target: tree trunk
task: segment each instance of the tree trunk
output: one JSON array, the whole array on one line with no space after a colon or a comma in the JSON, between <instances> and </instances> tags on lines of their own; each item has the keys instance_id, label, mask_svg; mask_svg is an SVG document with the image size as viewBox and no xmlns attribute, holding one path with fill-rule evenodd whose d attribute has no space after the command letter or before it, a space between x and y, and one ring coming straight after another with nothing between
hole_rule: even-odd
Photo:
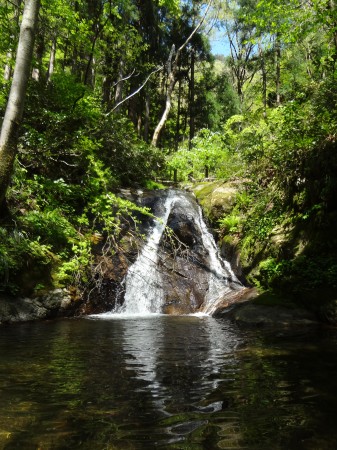
<instances>
[{"instance_id":1,"label":"tree trunk","mask_svg":"<svg viewBox=\"0 0 337 450\"><path fill-rule=\"evenodd\" d=\"M275 50L275 54L276 74L276 104L278 107L281 103L280 87L281 85L281 66L280 68L281 52L280 39L278 34L276 35Z\"/></svg>"},{"instance_id":2,"label":"tree trunk","mask_svg":"<svg viewBox=\"0 0 337 450\"><path fill-rule=\"evenodd\" d=\"M189 148L191 151L192 145L192 141L194 137L195 133L195 107L194 103L195 97L195 54L194 49L192 49L191 56L191 69L190 90L190 120L189 141Z\"/></svg>"},{"instance_id":3,"label":"tree trunk","mask_svg":"<svg viewBox=\"0 0 337 450\"><path fill-rule=\"evenodd\" d=\"M261 63L262 84L262 91L263 109L263 113L265 119L267 115L267 73L266 68L264 55L261 43L259 41L258 45L259 51L259 55Z\"/></svg>"},{"instance_id":4,"label":"tree trunk","mask_svg":"<svg viewBox=\"0 0 337 450\"><path fill-rule=\"evenodd\" d=\"M138 117L138 109L139 111L138 105L138 101L136 97L132 95L132 93L134 89L132 85L132 83L130 83L130 90L131 92L129 96L130 97L128 101L128 116L131 121L136 129L137 129ZM117 111L117 113L119 108L118 103L115 107L115 111Z\"/></svg>"},{"instance_id":5,"label":"tree trunk","mask_svg":"<svg viewBox=\"0 0 337 450\"><path fill-rule=\"evenodd\" d=\"M4 80L8 82L11 78L13 74L12 66L11 64L13 56L13 48L9 48L11 49L7 52L6 58L7 56L7 61L5 65L4 74ZM21 0L12 0L11 4L12 3L15 9L14 10L14 20L15 28L16 28L19 22L20 10ZM14 43L16 39L16 37L13 33L10 38L11 42L10 46L14 48Z\"/></svg>"},{"instance_id":6,"label":"tree trunk","mask_svg":"<svg viewBox=\"0 0 337 450\"><path fill-rule=\"evenodd\" d=\"M156 147L157 147L160 133L166 122L170 112L172 104L172 100L171 99L175 84L176 80L175 79L175 73L171 72L169 76L169 82L166 95L166 99L165 108L162 116L154 132L152 140L152 145Z\"/></svg>"},{"instance_id":7,"label":"tree trunk","mask_svg":"<svg viewBox=\"0 0 337 450\"><path fill-rule=\"evenodd\" d=\"M150 118L150 96L149 91L148 89L146 93L145 104L145 108L144 127L144 138L145 142L148 142L149 138L149 134Z\"/></svg>"},{"instance_id":8,"label":"tree trunk","mask_svg":"<svg viewBox=\"0 0 337 450\"><path fill-rule=\"evenodd\" d=\"M180 125L181 105L181 90L182 83L181 79L179 79L178 96L177 116L176 123L175 142L175 149L177 152L179 145L179 141L180 141L179 137L180 133Z\"/></svg>"},{"instance_id":9,"label":"tree trunk","mask_svg":"<svg viewBox=\"0 0 337 450\"><path fill-rule=\"evenodd\" d=\"M86 58L87 62L84 74L84 84L93 88L94 88L95 80L95 68L94 70L95 62L94 53L96 44L98 37L98 33L93 39L91 51L89 55L86 55Z\"/></svg>"},{"instance_id":10,"label":"tree trunk","mask_svg":"<svg viewBox=\"0 0 337 450\"><path fill-rule=\"evenodd\" d=\"M40 32L36 35L35 40L35 58L34 58L36 65L32 70L32 78L36 81L44 81L45 79L45 75L43 69L43 58L45 51L45 38L40 29Z\"/></svg>"},{"instance_id":11,"label":"tree trunk","mask_svg":"<svg viewBox=\"0 0 337 450\"><path fill-rule=\"evenodd\" d=\"M52 76L54 72L56 56L56 39L55 37L52 41L50 53L49 62L47 73L47 83L50 83Z\"/></svg>"},{"instance_id":12,"label":"tree trunk","mask_svg":"<svg viewBox=\"0 0 337 450\"><path fill-rule=\"evenodd\" d=\"M108 111L111 109L112 103L112 86L113 82L112 75L112 65L113 61L111 49L112 45L110 38L106 41L107 47L107 51L106 49L103 69L104 77L102 88L102 100Z\"/></svg>"},{"instance_id":13,"label":"tree trunk","mask_svg":"<svg viewBox=\"0 0 337 450\"><path fill-rule=\"evenodd\" d=\"M124 62L122 58L119 63L118 74L118 78L116 86L115 97L115 105L118 105L122 100L123 89L123 85L124 67ZM117 112L119 112L120 108L120 106L117 106L116 109Z\"/></svg>"},{"instance_id":14,"label":"tree trunk","mask_svg":"<svg viewBox=\"0 0 337 450\"><path fill-rule=\"evenodd\" d=\"M30 76L30 68L32 60L35 32L40 4L40 0L26 0L20 30L19 40L12 84L0 134L0 205L4 204L7 189L11 179L15 157L17 152L18 131L22 118L25 98L28 80Z\"/></svg>"}]
</instances>

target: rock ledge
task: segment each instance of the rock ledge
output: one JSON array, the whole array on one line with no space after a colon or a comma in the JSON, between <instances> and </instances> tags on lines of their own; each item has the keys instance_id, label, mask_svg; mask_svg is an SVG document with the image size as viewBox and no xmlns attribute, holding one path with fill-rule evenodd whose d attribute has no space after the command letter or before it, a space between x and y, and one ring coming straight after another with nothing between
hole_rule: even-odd
<instances>
[{"instance_id":1,"label":"rock ledge","mask_svg":"<svg viewBox=\"0 0 337 450\"><path fill-rule=\"evenodd\" d=\"M0 298L0 324L23 322L45 319L50 319L63 316L70 316L73 312L75 308L75 303L66 289L55 289L44 296L33 298L21 298L15 299L5 296Z\"/></svg>"}]
</instances>

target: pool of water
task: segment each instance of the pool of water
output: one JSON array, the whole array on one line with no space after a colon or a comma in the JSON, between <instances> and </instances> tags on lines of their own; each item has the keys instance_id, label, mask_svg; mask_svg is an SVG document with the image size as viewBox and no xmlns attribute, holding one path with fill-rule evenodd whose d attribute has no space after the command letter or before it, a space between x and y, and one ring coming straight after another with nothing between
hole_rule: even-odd
<instances>
[{"instance_id":1,"label":"pool of water","mask_svg":"<svg viewBox=\"0 0 337 450\"><path fill-rule=\"evenodd\" d=\"M295 330L288 332L243 331L223 318L156 316L149 318L79 319L44 322L0 327L0 449L158 449L294 449L331 450L337 448L337 331L333 329Z\"/></svg>"}]
</instances>

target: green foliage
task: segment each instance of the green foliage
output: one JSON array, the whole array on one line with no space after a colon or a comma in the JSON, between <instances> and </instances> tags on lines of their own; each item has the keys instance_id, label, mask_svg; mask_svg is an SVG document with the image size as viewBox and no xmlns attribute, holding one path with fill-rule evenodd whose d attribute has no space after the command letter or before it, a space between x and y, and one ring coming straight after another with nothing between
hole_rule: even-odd
<instances>
[{"instance_id":1,"label":"green foliage","mask_svg":"<svg viewBox=\"0 0 337 450\"><path fill-rule=\"evenodd\" d=\"M266 288L272 287L275 280L284 275L284 273L287 263L289 266L288 262L283 261L279 262L274 258L268 258L268 259L261 261L259 265L259 280L262 286Z\"/></svg>"},{"instance_id":2,"label":"green foliage","mask_svg":"<svg viewBox=\"0 0 337 450\"><path fill-rule=\"evenodd\" d=\"M31 84L28 94L26 118L24 125L24 132L20 139L20 160L24 165L28 166L40 175L46 176L54 180L62 178L67 184L95 183L100 185L104 184L106 189L110 189L121 183L126 184L141 182L145 179L153 177L162 165L163 159L162 153L139 139L131 122L126 117L105 115L101 108L99 98L95 96L72 76L65 74L59 74L54 77L51 83L45 86L35 83ZM103 186L95 186L99 189Z\"/></svg>"},{"instance_id":3,"label":"green foliage","mask_svg":"<svg viewBox=\"0 0 337 450\"><path fill-rule=\"evenodd\" d=\"M258 278L261 284L265 288L271 288L280 291L286 291L294 295L299 295L301 300L305 300L306 293L327 287L337 289L337 270L336 257L331 255L325 258L320 256L301 255L291 260L278 260L270 258L261 262L259 266L259 274Z\"/></svg>"},{"instance_id":4,"label":"green foliage","mask_svg":"<svg viewBox=\"0 0 337 450\"><path fill-rule=\"evenodd\" d=\"M37 236L32 236L17 227L10 229L4 227L0 227L0 291L6 291L10 293L15 294L20 292L20 280L26 274L38 269L42 266L51 266L55 257L51 250L50 246L42 243ZM45 271L41 269L41 274Z\"/></svg>"},{"instance_id":5,"label":"green foliage","mask_svg":"<svg viewBox=\"0 0 337 450\"><path fill-rule=\"evenodd\" d=\"M82 287L91 281L92 274L91 270L95 262L93 246L104 237L116 241L119 235L128 225L128 220L135 212L148 215L149 211L117 196L106 189L105 173L101 165L97 166L96 161L91 174L91 180L82 191L60 179L53 181L40 175L29 180L27 171L18 166L9 198L15 195L16 223L14 229L12 224L0 229L0 282L1 290L13 293L26 293L25 277L18 277L18 273L28 273L35 267L48 266L43 275L48 282L60 286L72 284ZM33 284L32 289L42 282L38 276ZM21 186L28 186L28 190L23 191ZM137 220L132 217L132 223L137 225ZM81 209L77 203L79 199L82 203Z\"/></svg>"},{"instance_id":6,"label":"green foliage","mask_svg":"<svg viewBox=\"0 0 337 450\"><path fill-rule=\"evenodd\" d=\"M158 151L139 140L131 123L123 117L115 118L104 115L96 97L69 75L61 74L54 77L52 83L47 85L31 84L27 100L26 119L20 141L19 155L12 184L8 193L8 199L15 222L8 222L2 230L0 249L0 289L11 293L30 294L40 285L66 285L73 284L82 287L90 282L95 261L93 249L97 239L110 239L112 243L117 241L119 234L129 227L129 221L138 225L132 214L150 214L146 210L116 196L113 192L121 183L137 182L141 184L154 175L162 158Z\"/></svg>"},{"instance_id":7,"label":"green foliage","mask_svg":"<svg viewBox=\"0 0 337 450\"><path fill-rule=\"evenodd\" d=\"M0 95L0 111L4 111L7 102L8 94L8 87L6 86L4 86L2 90L1 88Z\"/></svg>"},{"instance_id":8,"label":"green foliage","mask_svg":"<svg viewBox=\"0 0 337 450\"><path fill-rule=\"evenodd\" d=\"M241 221L241 220L240 216L236 215L235 212L230 213L232 214L227 215L218 221L220 228L224 231L222 232L234 233L238 232Z\"/></svg>"},{"instance_id":9,"label":"green foliage","mask_svg":"<svg viewBox=\"0 0 337 450\"><path fill-rule=\"evenodd\" d=\"M69 285L82 286L90 281L90 267L94 262L94 258L92 252L92 246L90 240L84 237L76 241L71 248L71 255L69 255L67 259L64 259L62 263L58 268L54 276L55 283L58 285Z\"/></svg>"},{"instance_id":10,"label":"green foliage","mask_svg":"<svg viewBox=\"0 0 337 450\"><path fill-rule=\"evenodd\" d=\"M151 180L145 180L145 182L143 184L146 189L151 190L161 189L165 189L165 186L161 183Z\"/></svg>"},{"instance_id":11,"label":"green foliage","mask_svg":"<svg viewBox=\"0 0 337 450\"><path fill-rule=\"evenodd\" d=\"M159 6L167 8L173 15L177 15L180 11L179 6L179 1L177 0L158 0Z\"/></svg>"},{"instance_id":12,"label":"green foliage","mask_svg":"<svg viewBox=\"0 0 337 450\"><path fill-rule=\"evenodd\" d=\"M205 171L210 176L215 176L223 178L227 178L238 175L241 171L240 162L235 154L231 154L223 139L223 135L218 132L213 132L207 129L202 129L192 141L192 148L188 149L187 144L182 145L179 150L168 157L167 165L168 169L177 170L179 174L179 179L186 180L190 175L197 179L205 177Z\"/></svg>"}]
</instances>

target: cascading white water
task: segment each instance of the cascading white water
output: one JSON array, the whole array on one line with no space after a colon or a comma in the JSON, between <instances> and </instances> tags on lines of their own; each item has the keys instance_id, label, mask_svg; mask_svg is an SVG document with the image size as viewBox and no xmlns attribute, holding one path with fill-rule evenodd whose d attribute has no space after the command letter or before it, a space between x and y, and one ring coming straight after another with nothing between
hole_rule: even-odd
<instances>
[{"instance_id":1,"label":"cascading white water","mask_svg":"<svg viewBox=\"0 0 337 450\"><path fill-rule=\"evenodd\" d=\"M208 266L207 271L209 272L208 287L203 306L203 313L211 315L215 311L217 303L232 291L228 281L233 281L240 287L240 283L236 278L228 262L221 259L214 238L209 232L202 216L201 208L196 206L189 195L183 192L173 190L168 192L163 206L164 212L162 217L156 221L154 226L149 232L147 241L134 264L130 267L124 281L125 291L124 304L116 308L113 314L128 315L144 315L161 313L165 297L162 285L162 278L161 271L158 265L158 252L160 241L165 229L171 211L174 205L182 207L188 217L199 230L202 239L202 243L208 254Z\"/></svg>"},{"instance_id":2,"label":"cascading white water","mask_svg":"<svg viewBox=\"0 0 337 450\"><path fill-rule=\"evenodd\" d=\"M166 226L167 220L171 210L172 203L175 199L170 191L164 203L164 216L155 222L155 225L150 232L147 241L134 264L129 269L125 279L125 294L123 306L117 308L116 313L131 315L144 315L154 313L160 313L164 295L162 287L161 276L158 266L158 249L160 240Z\"/></svg>"},{"instance_id":3,"label":"cascading white water","mask_svg":"<svg viewBox=\"0 0 337 450\"><path fill-rule=\"evenodd\" d=\"M208 289L202 310L203 313L212 315L211 314L215 311L217 304L220 299L224 298L226 294L230 293L232 289L229 285L229 280L239 285L241 285L231 268L229 262L221 258L216 244L212 235L208 230L203 217L201 208L199 205L197 209L191 208L190 199L184 195L179 197L179 201L190 211L195 222L198 226L201 232L203 245L207 251L209 256L209 276Z\"/></svg>"}]
</instances>

